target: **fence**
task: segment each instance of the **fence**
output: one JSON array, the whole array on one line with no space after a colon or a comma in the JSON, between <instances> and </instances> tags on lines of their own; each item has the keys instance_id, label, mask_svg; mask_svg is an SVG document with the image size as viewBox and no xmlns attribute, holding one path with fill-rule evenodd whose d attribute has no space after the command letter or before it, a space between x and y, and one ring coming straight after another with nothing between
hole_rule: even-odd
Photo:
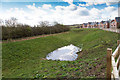
<instances>
[{"instance_id":1,"label":"fence","mask_svg":"<svg viewBox=\"0 0 120 80\"><path fill-rule=\"evenodd\" d=\"M119 41L118 39L117 44L118 45L116 49L112 54L112 49L108 48L107 49L107 80L120 80L120 76L119 78L120 74L120 65L119 67L120 63L120 39Z\"/></svg>"},{"instance_id":2,"label":"fence","mask_svg":"<svg viewBox=\"0 0 120 80\"><path fill-rule=\"evenodd\" d=\"M116 29L106 28L101 28L104 30L113 32L120 33L120 29Z\"/></svg>"}]
</instances>

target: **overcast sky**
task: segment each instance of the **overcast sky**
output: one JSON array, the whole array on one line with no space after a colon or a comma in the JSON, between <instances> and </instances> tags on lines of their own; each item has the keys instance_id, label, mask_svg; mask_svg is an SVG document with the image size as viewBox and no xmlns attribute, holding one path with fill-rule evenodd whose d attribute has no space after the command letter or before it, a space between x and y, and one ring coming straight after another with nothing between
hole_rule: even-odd
<instances>
[{"instance_id":1,"label":"overcast sky","mask_svg":"<svg viewBox=\"0 0 120 80\"><path fill-rule=\"evenodd\" d=\"M109 2L110 0L76 0L52 0L52 3L51 0L1 0L0 5L0 19L6 20L4 19L11 19L9 18L14 17L18 19L18 22L27 24L32 25L36 25L41 21L47 21L51 23L52 23L56 21L62 24L67 24L65 25L72 24L78 24L95 21L99 21L104 20L113 19L118 16L118 0L111 0L111 2ZM28 2L29 1L31 2Z\"/></svg>"}]
</instances>

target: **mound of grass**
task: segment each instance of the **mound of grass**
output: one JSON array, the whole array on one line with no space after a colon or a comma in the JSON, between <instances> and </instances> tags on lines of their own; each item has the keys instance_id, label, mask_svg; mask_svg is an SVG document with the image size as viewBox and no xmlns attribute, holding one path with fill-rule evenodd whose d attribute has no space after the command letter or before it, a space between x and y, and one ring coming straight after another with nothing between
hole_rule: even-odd
<instances>
[{"instance_id":1,"label":"mound of grass","mask_svg":"<svg viewBox=\"0 0 120 80\"><path fill-rule=\"evenodd\" d=\"M97 29L74 29L66 33L60 34L52 36L43 37L35 39L17 42L15 42L3 43L2 52L2 65L3 77L8 78L96 78L94 77L101 78L105 78L106 76L106 50L108 47L113 49L114 50L115 49L117 45L116 42L118 39L118 35L117 33L109 32ZM45 59L46 55L56 49L70 44L74 44L76 46L83 44L83 51L77 54L79 55L76 61L57 61L47 60Z\"/></svg>"}]
</instances>

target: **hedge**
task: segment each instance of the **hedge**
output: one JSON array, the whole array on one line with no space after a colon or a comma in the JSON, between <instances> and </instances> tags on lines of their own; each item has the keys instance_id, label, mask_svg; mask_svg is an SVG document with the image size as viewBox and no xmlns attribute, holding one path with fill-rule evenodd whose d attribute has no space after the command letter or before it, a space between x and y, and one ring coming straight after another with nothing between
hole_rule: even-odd
<instances>
[{"instance_id":1,"label":"hedge","mask_svg":"<svg viewBox=\"0 0 120 80\"><path fill-rule=\"evenodd\" d=\"M69 31L71 29L67 26L61 25L62 24L57 24L53 26L49 26L45 27L36 26L32 27L28 25L17 24L16 26L2 26L2 40L14 39L27 37L40 35L47 34L53 34L63 32Z\"/></svg>"}]
</instances>

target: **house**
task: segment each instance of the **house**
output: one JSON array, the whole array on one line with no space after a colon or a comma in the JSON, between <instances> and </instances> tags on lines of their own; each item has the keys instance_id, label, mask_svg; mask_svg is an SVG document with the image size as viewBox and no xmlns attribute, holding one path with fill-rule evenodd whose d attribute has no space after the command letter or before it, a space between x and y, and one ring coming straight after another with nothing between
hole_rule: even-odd
<instances>
[{"instance_id":1,"label":"house","mask_svg":"<svg viewBox=\"0 0 120 80\"><path fill-rule=\"evenodd\" d=\"M100 26L100 22L98 22L98 28L100 28L101 24Z\"/></svg>"},{"instance_id":2,"label":"house","mask_svg":"<svg viewBox=\"0 0 120 80\"><path fill-rule=\"evenodd\" d=\"M109 21L105 21L105 28L110 28L110 22Z\"/></svg>"},{"instance_id":3,"label":"house","mask_svg":"<svg viewBox=\"0 0 120 80\"><path fill-rule=\"evenodd\" d=\"M92 27L91 23L93 22L88 22L87 24L87 28L92 28Z\"/></svg>"},{"instance_id":4,"label":"house","mask_svg":"<svg viewBox=\"0 0 120 80\"><path fill-rule=\"evenodd\" d=\"M84 25L80 24L80 28L83 28L83 26Z\"/></svg>"},{"instance_id":5,"label":"house","mask_svg":"<svg viewBox=\"0 0 120 80\"><path fill-rule=\"evenodd\" d=\"M97 22L92 22L91 24L92 28L97 28L98 24L97 26Z\"/></svg>"},{"instance_id":6,"label":"house","mask_svg":"<svg viewBox=\"0 0 120 80\"><path fill-rule=\"evenodd\" d=\"M105 21L101 21L100 24L100 28L105 28L106 24L105 26Z\"/></svg>"},{"instance_id":7,"label":"house","mask_svg":"<svg viewBox=\"0 0 120 80\"><path fill-rule=\"evenodd\" d=\"M87 28L98 28L98 22L88 22L87 24Z\"/></svg>"},{"instance_id":8,"label":"house","mask_svg":"<svg viewBox=\"0 0 120 80\"><path fill-rule=\"evenodd\" d=\"M99 29L106 28L118 28L120 25L120 17L115 17L115 20L111 20L109 19L108 21L94 22L90 22L81 24L80 28L101 28Z\"/></svg>"},{"instance_id":9,"label":"house","mask_svg":"<svg viewBox=\"0 0 120 80\"><path fill-rule=\"evenodd\" d=\"M96 28L99 28L100 26L100 22L96 22Z\"/></svg>"},{"instance_id":10,"label":"house","mask_svg":"<svg viewBox=\"0 0 120 80\"><path fill-rule=\"evenodd\" d=\"M120 24L120 17L115 17L115 24L116 28L118 28Z\"/></svg>"},{"instance_id":11,"label":"house","mask_svg":"<svg viewBox=\"0 0 120 80\"><path fill-rule=\"evenodd\" d=\"M75 24L76 28L82 28L82 24Z\"/></svg>"},{"instance_id":12,"label":"house","mask_svg":"<svg viewBox=\"0 0 120 80\"><path fill-rule=\"evenodd\" d=\"M91 28L94 28L95 24L93 21L91 24Z\"/></svg>"},{"instance_id":13,"label":"house","mask_svg":"<svg viewBox=\"0 0 120 80\"><path fill-rule=\"evenodd\" d=\"M115 17L115 20L112 20L110 23L110 28L111 28L115 29L119 27L120 23L120 17Z\"/></svg>"},{"instance_id":14,"label":"house","mask_svg":"<svg viewBox=\"0 0 120 80\"><path fill-rule=\"evenodd\" d=\"M99 22L95 22L94 24L94 28L98 28L98 26Z\"/></svg>"},{"instance_id":15,"label":"house","mask_svg":"<svg viewBox=\"0 0 120 80\"><path fill-rule=\"evenodd\" d=\"M116 28L115 21L116 20L112 20L110 23L110 28Z\"/></svg>"},{"instance_id":16,"label":"house","mask_svg":"<svg viewBox=\"0 0 120 80\"><path fill-rule=\"evenodd\" d=\"M83 23L83 28L87 28L87 23Z\"/></svg>"}]
</instances>

